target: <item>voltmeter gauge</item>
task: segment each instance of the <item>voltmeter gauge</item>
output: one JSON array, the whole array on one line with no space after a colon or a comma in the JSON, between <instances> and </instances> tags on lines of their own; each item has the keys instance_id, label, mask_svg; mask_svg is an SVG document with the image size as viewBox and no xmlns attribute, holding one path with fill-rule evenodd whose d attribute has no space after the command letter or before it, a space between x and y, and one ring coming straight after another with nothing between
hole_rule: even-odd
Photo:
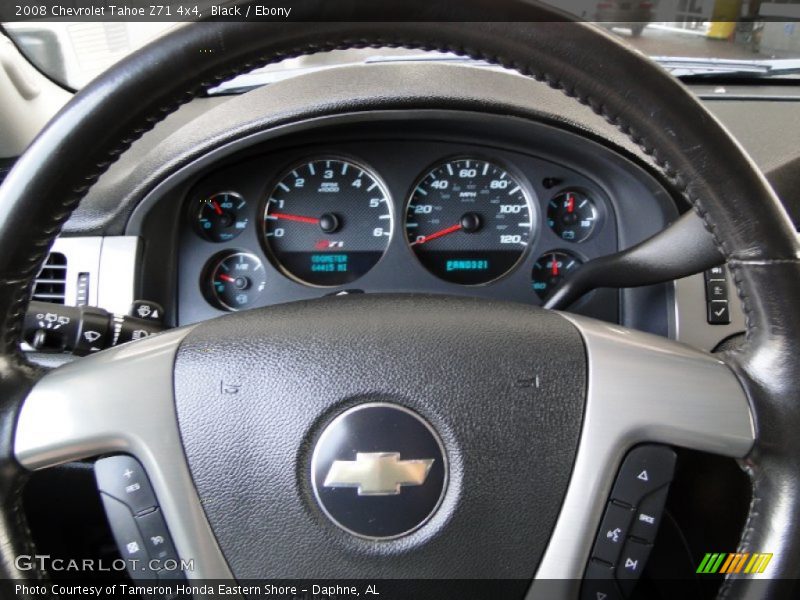
<instances>
[{"instance_id":1,"label":"voltmeter gauge","mask_svg":"<svg viewBox=\"0 0 800 600\"><path fill-rule=\"evenodd\" d=\"M571 253L561 250L554 250L541 255L534 264L532 275L532 285L533 289L542 300L546 299L549 295L561 282L567 275L579 267L583 262Z\"/></svg>"},{"instance_id":2,"label":"voltmeter gauge","mask_svg":"<svg viewBox=\"0 0 800 600\"><path fill-rule=\"evenodd\" d=\"M266 277L263 264L257 256L246 252L231 252L220 255L212 260L207 266L204 276L203 286L207 299L220 309L230 311L238 311L252 307L257 304L266 286Z\"/></svg>"},{"instance_id":3,"label":"voltmeter gauge","mask_svg":"<svg viewBox=\"0 0 800 600\"><path fill-rule=\"evenodd\" d=\"M218 243L231 241L235 238L247 227L249 220L246 210L247 202L239 193L229 192L220 192L199 200L194 212L195 227L199 235L209 241Z\"/></svg>"},{"instance_id":4,"label":"voltmeter gauge","mask_svg":"<svg viewBox=\"0 0 800 600\"><path fill-rule=\"evenodd\" d=\"M548 226L560 237L567 242L579 243L584 241L592 235L598 220L598 212L594 201L584 192L576 190L566 190L553 197L548 205L547 218Z\"/></svg>"}]
</instances>

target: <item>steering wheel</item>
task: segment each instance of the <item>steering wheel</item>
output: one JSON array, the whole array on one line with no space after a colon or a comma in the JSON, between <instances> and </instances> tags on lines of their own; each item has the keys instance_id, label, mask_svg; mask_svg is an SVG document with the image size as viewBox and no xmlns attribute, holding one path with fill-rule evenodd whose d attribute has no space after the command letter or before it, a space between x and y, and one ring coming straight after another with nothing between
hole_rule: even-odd
<instances>
[{"instance_id":1,"label":"steering wheel","mask_svg":"<svg viewBox=\"0 0 800 600\"><path fill-rule=\"evenodd\" d=\"M722 593L728 598L782 598L800 572L800 356L795 347L800 336L798 239L780 203L746 153L678 80L592 25L560 22L562 15L521 0L502 5L463 0L455 17L427 4L428 22L203 23L184 26L120 62L80 92L39 135L0 188L0 308L5 316L0 333L0 455L0 552L3 578L40 579L44 573L18 570L14 557L34 552L19 498L29 471L108 453L134 454L147 471L180 555L193 559L197 578L330 577L530 578L568 581L564 597L575 591L620 460L631 447L642 442L662 443L739 458L753 484L753 501L738 551L774 553L766 575L726 580ZM489 301L409 296L375 296L332 298L234 314L112 349L47 373L29 364L19 349L21 324L34 277L59 230L96 178L141 135L196 94L234 75L282 59L329 49L394 46L454 52L501 65L546 83L596 111L636 142L701 216L729 264L746 317L746 339L739 348L715 357L661 338L567 314ZM432 516L399 535L378 541L346 532L328 519L318 497L313 466L332 423L365 405L412 414L438 440L441 494ZM379 13L391 19L404 2L377 7L355 0L345 8L353 18ZM379 419L347 431L380 431Z\"/></svg>"}]
</instances>

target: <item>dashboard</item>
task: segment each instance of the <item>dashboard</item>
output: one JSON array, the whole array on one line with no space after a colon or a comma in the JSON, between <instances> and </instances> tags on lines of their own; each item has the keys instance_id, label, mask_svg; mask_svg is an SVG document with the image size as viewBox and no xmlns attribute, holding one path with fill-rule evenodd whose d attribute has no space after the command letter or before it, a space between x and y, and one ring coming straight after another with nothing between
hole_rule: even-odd
<instances>
[{"instance_id":1,"label":"dashboard","mask_svg":"<svg viewBox=\"0 0 800 600\"><path fill-rule=\"evenodd\" d=\"M589 109L534 81L493 70L441 64L395 64L337 68L269 85L241 95L200 98L182 108L139 140L94 186L53 248L67 260L65 303L80 303L80 283L86 281L88 304L125 314L136 297L161 303L167 327L190 324L240 310L346 293L407 293L459 295L540 305L554 277L562 276L572 260L585 262L632 246L658 233L687 208L633 143ZM706 318L706 284L701 274L672 283L625 290L597 289L570 307L570 311L675 338L708 350L743 329L743 318L738 305L731 306L731 325L710 325ZM748 146L778 190L794 190L791 177L782 179L775 173L796 173L785 146L770 151L778 134L791 121L797 102L745 101L716 97L705 100ZM246 281L225 281L222 266L250 265ZM749 111L759 114L758 128L741 115ZM699 94L716 94L716 90L697 89Z\"/></svg>"},{"instance_id":2,"label":"dashboard","mask_svg":"<svg viewBox=\"0 0 800 600\"><path fill-rule=\"evenodd\" d=\"M111 184L138 194L134 202L117 201L124 195L105 194L131 212L97 211L105 219L95 252L85 252L88 237L64 237L56 248L68 253L67 279L85 283L90 303L109 307L102 290L130 288L118 302L122 313L134 298L151 299L164 305L166 326L190 324L237 311L342 294L369 293L449 294L540 305L558 282L583 263L629 247L659 232L686 209L642 158L573 123L494 110L476 111L465 105L447 108L393 106L305 115L265 126L261 116L271 106L286 112L277 87L219 103L231 119L222 119L214 108L183 123L165 143L132 149L133 161L110 173ZM685 331L715 330L702 344L709 348L742 328L739 321L724 329L706 323L706 286L701 275L693 280L627 290L597 289L577 302L570 311L675 338ZM91 209L103 205L102 185L73 223L75 230L93 231ZM132 186L120 172L126 169L141 181ZM66 250L68 240L76 242L76 249Z\"/></svg>"},{"instance_id":3,"label":"dashboard","mask_svg":"<svg viewBox=\"0 0 800 600\"><path fill-rule=\"evenodd\" d=\"M585 261L618 251L621 240L648 237L641 223L665 223L672 215L656 183L628 165L603 163L609 156L588 144L580 150L561 132L538 124L536 134L519 144L520 123L510 119L461 114L456 120L418 113L405 122L373 114L349 123L327 123L303 134L249 149L244 154L202 170L183 190L179 220L178 322L187 324L237 310L344 293L432 293L485 297L539 305L559 281ZM619 293L614 290L597 290L579 302L575 310L607 320L619 321ZM592 154L592 165L582 158Z\"/></svg>"}]
</instances>

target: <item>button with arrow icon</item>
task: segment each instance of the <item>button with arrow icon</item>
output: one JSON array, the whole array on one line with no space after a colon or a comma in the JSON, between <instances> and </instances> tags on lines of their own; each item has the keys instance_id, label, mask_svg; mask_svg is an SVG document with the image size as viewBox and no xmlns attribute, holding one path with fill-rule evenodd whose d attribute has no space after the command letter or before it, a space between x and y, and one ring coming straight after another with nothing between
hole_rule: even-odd
<instances>
[{"instance_id":1,"label":"button with arrow icon","mask_svg":"<svg viewBox=\"0 0 800 600\"><path fill-rule=\"evenodd\" d=\"M616 568L616 575L623 593L627 596L631 593L643 570L649 556L652 546L648 544L641 543L635 540L629 540L624 549L619 563Z\"/></svg>"},{"instance_id":2,"label":"button with arrow icon","mask_svg":"<svg viewBox=\"0 0 800 600\"><path fill-rule=\"evenodd\" d=\"M622 600L623 597L615 580L613 567L601 561L592 559L587 566L581 592L581 600Z\"/></svg>"},{"instance_id":3,"label":"button with arrow icon","mask_svg":"<svg viewBox=\"0 0 800 600\"><path fill-rule=\"evenodd\" d=\"M667 484L672 480L676 456L675 452L666 446L652 445L642 445L632 450L624 460L613 489L611 497L615 500L634 507L638 506L643 498L657 489Z\"/></svg>"}]
</instances>

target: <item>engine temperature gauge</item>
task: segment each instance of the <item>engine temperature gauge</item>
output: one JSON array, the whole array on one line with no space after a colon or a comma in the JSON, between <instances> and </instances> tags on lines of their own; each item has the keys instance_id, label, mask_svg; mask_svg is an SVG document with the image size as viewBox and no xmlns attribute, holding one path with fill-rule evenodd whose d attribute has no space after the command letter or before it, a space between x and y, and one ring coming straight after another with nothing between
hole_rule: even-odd
<instances>
[{"instance_id":1,"label":"engine temperature gauge","mask_svg":"<svg viewBox=\"0 0 800 600\"><path fill-rule=\"evenodd\" d=\"M532 288L543 301L561 282L568 274L578 268L582 263L582 261L570 253L560 250L555 250L546 253L539 257L534 264L532 275Z\"/></svg>"},{"instance_id":2,"label":"engine temperature gauge","mask_svg":"<svg viewBox=\"0 0 800 600\"><path fill-rule=\"evenodd\" d=\"M221 255L210 262L206 270L203 284L206 295L210 302L222 310L235 311L241 310L254 306L258 301L266 286L266 279L264 267L260 259L251 253L241 252L233 252Z\"/></svg>"}]
</instances>

